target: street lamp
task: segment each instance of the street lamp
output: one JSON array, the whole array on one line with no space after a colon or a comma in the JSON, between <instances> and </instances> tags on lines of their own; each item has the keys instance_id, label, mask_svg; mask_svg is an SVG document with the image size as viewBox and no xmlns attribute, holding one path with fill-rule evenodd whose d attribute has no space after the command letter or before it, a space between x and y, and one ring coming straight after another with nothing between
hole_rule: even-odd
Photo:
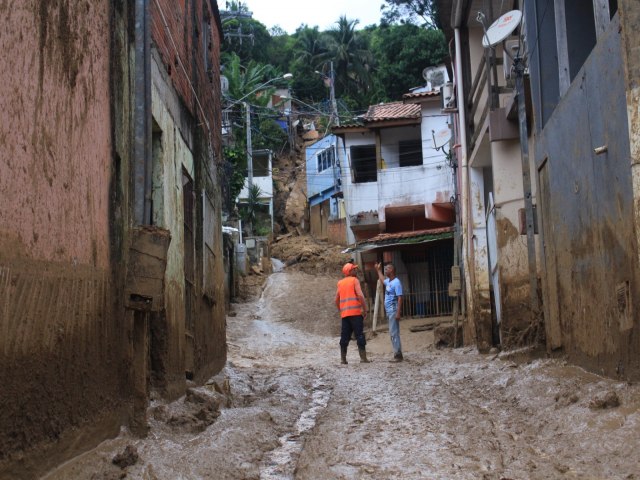
<instances>
[{"instance_id":1,"label":"street lamp","mask_svg":"<svg viewBox=\"0 0 640 480\"><path fill-rule=\"evenodd\" d=\"M252 186L253 180L252 144L251 131L250 106L249 102L243 102L246 118L246 138L247 158L248 180L248 190L250 191ZM255 88L255 89L245 95L235 102L240 102L252 94L269 84L280 79L289 80L293 78L292 73L287 73L282 76L271 79Z\"/></svg>"},{"instance_id":2,"label":"street lamp","mask_svg":"<svg viewBox=\"0 0 640 480\"><path fill-rule=\"evenodd\" d=\"M248 178L247 181L248 193L250 194L253 184L253 169L252 146L251 125L250 110L250 106L249 102L243 101L249 96L273 82L281 79L288 80L293 79L293 74L287 73L279 77L273 78L261 84L239 99L233 101L233 103L243 103L246 117L246 141L247 163Z\"/></svg>"}]
</instances>

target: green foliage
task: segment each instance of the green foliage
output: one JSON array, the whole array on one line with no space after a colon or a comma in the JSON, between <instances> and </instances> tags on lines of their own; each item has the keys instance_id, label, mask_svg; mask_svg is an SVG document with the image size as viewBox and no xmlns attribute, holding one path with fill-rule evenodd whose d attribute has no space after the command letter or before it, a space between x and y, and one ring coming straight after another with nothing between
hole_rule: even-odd
<instances>
[{"instance_id":1,"label":"green foliage","mask_svg":"<svg viewBox=\"0 0 640 480\"><path fill-rule=\"evenodd\" d=\"M440 28L438 18L437 5L435 0L385 0L385 5L381 6L382 16L382 24L414 24L431 29Z\"/></svg>"},{"instance_id":2,"label":"green foliage","mask_svg":"<svg viewBox=\"0 0 640 480\"><path fill-rule=\"evenodd\" d=\"M226 17L223 22L223 30L230 35L226 36L222 48L222 53L229 53L233 52L241 58L243 62L253 61L259 63L269 63L268 46L271 40L271 36L265 25L258 21L245 16ZM227 3L227 10L246 15L248 11L247 7L241 2L232 1Z\"/></svg>"},{"instance_id":3,"label":"green foliage","mask_svg":"<svg viewBox=\"0 0 640 480\"><path fill-rule=\"evenodd\" d=\"M245 223L248 231L250 235L256 234L262 236L267 236L271 231L271 220L267 205L261 203L260 200L263 193L258 185L254 184L249 188L247 201L239 206L240 216Z\"/></svg>"},{"instance_id":4,"label":"green foliage","mask_svg":"<svg viewBox=\"0 0 640 480\"><path fill-rule=\"evenodd\" d=\"M229 200L233 202L238 196L244 185L245 173L247 166L246 152L243 145L237 145L233 146L224 146L223 154L229 168L226 174L226 183L228 186L228 192Z\"/></svg>"},{"instance_id":5,"label":"green foliage","mask_svg":"<svg viewBox=\"0 0 640 480\"><path fill-rule=\"evenodd\" d=\"M366 95L371 86L371 75L373 68L373 57L365 36L356 30L358 20L348 20L345 16L341 16L336 23L335 27L328 32L329 38L328 51L324 57L325 61L334 61L335 87L336 95L346 95L356 99L367 100Z\"/></svg>"},{"instance_id":6,"label":"green foliage","mask_svg":"<svg viewBox=\"0 0 640 480\"><path fill-rule=\"evenodd\" d=\"M252 137L252 141L254 149L268 149L277 153L281 152L286 146L288 142L288 135L276 121L270 118L266 118L259 122L257 132Z\"/></svg>"},{"instance_id":7,"label":"green foliage","mask_svg":"<svg viewBox=\"0 0 640 480\"><path fill-rule=\"evenodd\" d=\"M260 22L241 15L225 19L223 27L226 33L242 29L243 33L253 32L254 41L232 37L224 44L222 59L230 86L229 99L240 99L264 82L290 72L295 76L291 82L292 96L310 104L329 100L330 90L317 71L327 76L333 61L336 97L339 103L346 106L354 113L362 113L371 103L398 100L413 87L424 85L422 69L442 63L448 54L443 34L437 28L437 12L434 0L384 0L381 24L358 29L358 22L342 16L335 23L334 27L326 31L303 24L291 36L276 26L269 31ZM252 125L264 135L254 134L255 148L269 148L277 152L286 140L272 122L260 122L254 119ZM273 90L268 88L245 98L252 106L265 106ZM244 124L244 112L240 105L234 105L232 116L238 124ZM246 13L246 6L240 2L227 2L228 9ZM238 141L243 143L244 131L234 129ZM271 144L268 137L276 138Z\"/></svg>"},{"instance_id":8,"label":"green foliage","mask_svg":"<svg viewBox=\"0 0 640 480\"><path fill-rule=\"evenodd\" d=\"M442 63L448 54L445 39L442 31L426 29L410 24L381 26L372 32L371 50L378 61L378 69L376 77L376 94L372 103L399 99L412 88L423 85L424 81L422 74L424 68Z\"/></svg>"}]
</instances>

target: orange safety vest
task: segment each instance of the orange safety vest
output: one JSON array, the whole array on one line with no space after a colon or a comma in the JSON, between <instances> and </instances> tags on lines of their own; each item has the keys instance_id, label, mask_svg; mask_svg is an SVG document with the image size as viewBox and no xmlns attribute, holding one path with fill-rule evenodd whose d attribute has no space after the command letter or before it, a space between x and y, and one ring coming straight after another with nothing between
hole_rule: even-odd
<instances>
[{"instance_id":1,"label":"orange safety vest","mask_svg":"<svg viewBox=\"0 0 640 480\"><path fill-rule=\"evenodd\" d=\"M362 315L362 310L360 302L357 296L355 286L358 281L356 277L349 276L344 278L338 282L338 292L340 300L340 309L341 319L350 316Z\"/></svg>"}]
</instances>

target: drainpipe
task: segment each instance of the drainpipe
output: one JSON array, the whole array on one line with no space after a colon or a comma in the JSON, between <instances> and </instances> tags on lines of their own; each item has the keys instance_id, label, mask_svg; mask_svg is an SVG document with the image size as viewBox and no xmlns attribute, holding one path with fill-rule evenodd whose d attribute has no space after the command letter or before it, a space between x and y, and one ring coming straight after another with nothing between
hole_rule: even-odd
<instances>
[{"instance_id":1,"label":"drainpipe","mask_svg":"<svg viewBox=\"0 0 640 480\"><path fill-rule=\"evenodd\" d=\"M473 237L473 228L470 222L471 217L470 212L469 178L467 134L467 123L465 105L463 82L461 37L459 28L455 28L454 32L455 44L455 70L457 90L456 94L458 110L460 121L460 146L461 156L459 168L461 180L461 200L462 231L464 240L463 249L466 249L468 261L466 267L469 279L474 273L474 253L471 244ZM467 289L468 294L471 294L471 290Z\"/></svg>"},{"instance_id":2,"label":"drainpipe","mask_svg":"<svg viewBox=\"0 0 640 480\"><path fill-rule=\"evenodd\" d=\"M148 0L135 0L135 27L134 74L134 218L137 225L151 225L151 150L150 146L151 134L151 121L150 50L149 7Z\"/></svg>"}]
</instances>

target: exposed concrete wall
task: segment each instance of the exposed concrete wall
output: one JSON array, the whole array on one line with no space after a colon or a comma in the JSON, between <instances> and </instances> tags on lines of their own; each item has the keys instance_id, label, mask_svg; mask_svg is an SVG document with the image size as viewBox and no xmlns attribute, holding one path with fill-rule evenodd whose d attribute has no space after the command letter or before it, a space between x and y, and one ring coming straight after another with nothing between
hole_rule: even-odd
<instances>
[{"instance_id":1,"label":"exposed concrete wall","mask_svg":"<svg viewBox=\"0 0 640 480\"><path fill-rule=\"evenodd\" d=\"M120 171L121 162L113 162L114 146L110 94L122 70L110 71L112 29L124 26L113 21L121 13L106 0L88 0L79 8L69 0L0 2L0 45L2 49L0 93L0 383L2 387L2 414L0 418L0 478L36 478L40 472L118 432L119 425L125 421L130 394L128 387L129 325L117 293L122 289L115 251L123 238L123 223L127 217L125 180ZM119 30L120 45L126 42L126 30ZM124 112L119 125L127 122Z\"/></svg>"},{"instance_id":2,"label":"exposed concrete wall","mask_svg":"<svg viewBox=\"0 0 640 480\"><path fill-rule=\"evenodd\" d=\"M559 325L559 338L555 339L572 360L598 372L625 377L640 378L640 368L637 353L640 341L637 314L639 291L636 237L633 222L633 190L629 166L630 146L628 133L628 118L622 60L623 54L619 23L616 15L546 125L536 144L536 160L540 173L539 213L542 217L546 265L556 266L548 269L544 300L551 312L545 322ZM593 147L607 145L607 153L596 156Z\"/></svg>"},{"instance_id":3,"label":"exposed concrete wall","mask_svg":"<svg viewBox=\"0 0 640 480\"><path fill-rule=\"evenodd\" d=\"M520 346L527 341L528 327L531 321L531 314L529 306L529 290L527 244L526 236L519 233L519 210L524 208L520 145L518 140L491 142L494 197L496 208L497 243L498 253L498 267L500 287L499 297L501 302L501 321L500 326L502 347Z\"/></svg>"}]
</instances>

